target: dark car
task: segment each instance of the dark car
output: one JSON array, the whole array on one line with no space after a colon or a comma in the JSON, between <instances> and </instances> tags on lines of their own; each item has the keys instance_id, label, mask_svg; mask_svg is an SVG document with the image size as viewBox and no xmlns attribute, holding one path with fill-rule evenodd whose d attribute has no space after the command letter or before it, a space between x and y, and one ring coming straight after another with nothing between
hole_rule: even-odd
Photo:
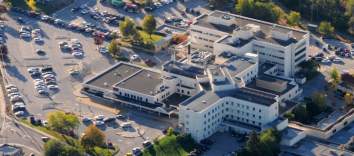
<instances>
[{"instance_id":1,"label":"dark car","mask_svg":"<svg viewBox=\"0 0 354 156\"><path fill-rule=\"evenodd\" d=\"M144 10L147 12L151 12L155 10L155 7L153 6L148 6L144 7Z\"/></svg>"},{"instance_id":2,"label":"dark car","mask_svg":"<svg viewBox=\"0 0 354 156\"><path fill-rule=\"evenodd\" d=\"M17 20L18 23L21 24L25 24L26 22L22 17L18 17Z\"/></svg>"}]
</instances>

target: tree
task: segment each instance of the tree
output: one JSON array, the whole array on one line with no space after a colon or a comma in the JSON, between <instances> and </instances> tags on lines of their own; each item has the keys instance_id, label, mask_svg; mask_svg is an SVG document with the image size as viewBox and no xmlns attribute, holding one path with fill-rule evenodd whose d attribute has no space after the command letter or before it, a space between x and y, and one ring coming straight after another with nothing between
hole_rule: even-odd
<instances>
[{"instance_id":1,"label":"tree","mask_svg":"<svg viewBox=\"0 0 354 156\"><path fill-rule=\"evenodd\" d=\"M288 24L293 25L298 25L300 21L301 17L300 13L299 12L291 11L288 17L287 18Z\"/></svg>"},{"instance_id":2,"label":"tree","mask_svg":"<svg viewBox=\"0 0 354 156\"><path fill-rule=\"evenodd\" d=\"M341 78L340 74L337 68L336 69L335 67L331 69L330 74L331 82L334 88L336 87L339 82L340 82Z\"/></svg>"},{"instance_id":3,"label":"tree","mask_svg":"<svg viewBox=\"0 0 354 156\"><path fill-rule=\"evenodd\" d=\"M90 125L90 126L86 128L84 134L81 139L81 143L84 147L88 148L92 148L96 146L101 147L103 147L105 144L105 134L95 126L94 125Z\"/></svg>"},{"instance_id":4,"label":"tree","mask_svg":"<svg viewBox=\"0 0 354 156\"><path fill-rule=\"evenodd\" d=\"M113 154L107 149L106 149L99 147L95 147L94 146L93 151L95 154L95 155L100 156L112 156Z\"/></svg>"},{"instance_id":5,"label":"tree","mask_svg":"<svg viewBox=\"0 0 354 156\"><path fill-rule=\"evenodd\" d=\"M155 16L150 15L146 15L143 20L143 22L142 26L143 30L149 34L150 35L150 39L152 34L156 29L156 21L154 17Z\"/></svg>"},{"instance_id":6,"label":"tree","mask_svg":"<svg viewBox=\"0 0 354 156\"><path fill-rule=\"evenodd\" d=\"M249 138L246 143L245 150L246 148L247 154L248 152L250 156L251 155L257 156L261 154L261 152L259 150L260 142L258 134L254 131L252 131L249 136Z\"/></svg>"},{"instance_id":7,"label":"tree","mask_svg":"<svg viewBox=\"0 0 354 156\"><path fill-rule=\"evenodd\" d=\"M280 149L279 145L280 141L280 135L278 131L272 128L265 131L260 134L260 141L262 144L263 148L262 153L263 155L276 156L280 153Z\"/></svg>"},{"instance_id":8,"label":"tree","mask_svg":"<svg viewBox=\"0 0 354 156\"><path fill-rule=\"evenodd\" d=\"M57 156L60 155L60 154L63 150L65 145L62 143L56 140L49 140L49 141L45 143L44 148L44 152L45 156L55 156L53 155Z\"/></svg>"},{"instance_id":9,"label":"tree","mask_svg":"<svg viewBox=\"0 0 354 156\"><path fill-rule=\"evenodd\" d=\"M115 40L112 40L108 46L108 52L114 57L115 57L119 54L120 50L120 47L119 49L118 45Z\"/></svg>"},{"instance_id":10,"label":"tree","mask_svg":"<svg viewBox=\"0 0 354 156\"><path fill-rule=\"evenodd\" d=\"M331 36L332 35L334 31L334 27L332 26L330 22L322 21L319 26L318 30L320 34L327 36Z\"/></svg>"},{"instance_id":11,"label":"tree","mask_svg":"<svg viewBox=\"0 0 354 156\"><path fill-rule=\"evenodd\" d=\"M346 93L344 96L344 100L346 105L349 106L351 106L353 103L353 98L354 98L352 94L350 93Z\"/></svg>"},{"instance_id":12,"label":"tree","mask_svg":"<svg viewBox=\"0 0 354 156\"><path fill-rule=\"evenodd\" d=\"M167 136L172 136L174 133L174 131L172 127L169 127L167 130Z\"/></svg>"},{"instance_id":13,"label":"tree","mask_svg":"<svg viewBox=\"0 0 354 156\"><path fill-rule=\"evenodd\" d=\"M127 18L125 18L125 19L119 26L120 31L123 36L123 37L127 38L134 34L136 30L135 25L135 24L131 19Z\"/></svg>"},{"instance_id":14,"label":"tree","mask_svg":"<svg viewBox=\"0 0 354 156\"><path fill-rule=\"evenodd\" d=\"M58 132L66 134L70 134L74 129L78 127L80 123L78 118L74 115L73 114L65 113L60 111L56 111L54 112L50 112L48 115L48 127Z\"/></svg>"},{"instance_id":15,"label":"tree","mask_svg":"<svg viewBox=\"0 0 354 156\"><path fill-rule=\"evenodd\" d=\"M37 0L26 0L27 5L31 10L36 11L37 10L36 1Z\"/></svg>"},{"instance_id":16,"label":"tree","mask_svg":"<svg viewBox=\"0 0 354 156\"><path fill-rule=\"evenodd\" d=\"M75 148L77 147L70 146L62 142L55 140L50 140L44 144L44 155L47 156L83 156L84 154L84 152L79 148Z\"/></svg>"},{"instance_id":17,"label":"tree","mask_svg":"<svg viewBox=\"0 0 354 156\"><path fill-rule=\"evenodd\" d=\"M294 116L294 120L297 121L301 122L302 123L307 123L309 118L307 108L302 105L298 105L300 106L295 107L293 111Z\"/></svg>"},{"instance_id":18,"label":"tree","mask_svg":"<svg viewBox=\"0 0 354 156\"><path fill-rule=\"evenodd\" d=\"M236 11L242 15L245 16L251 16L254 9L254 1L252 0L238 0L238 3L236 5Z\"/></svg>"}]
</instances>

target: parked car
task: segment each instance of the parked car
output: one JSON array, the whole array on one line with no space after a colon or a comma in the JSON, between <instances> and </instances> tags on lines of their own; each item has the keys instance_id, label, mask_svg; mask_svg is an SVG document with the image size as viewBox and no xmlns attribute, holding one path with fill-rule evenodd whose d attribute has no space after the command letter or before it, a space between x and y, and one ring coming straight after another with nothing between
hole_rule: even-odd
<instances>
[{"instance_id":1,"label":"parked car","mask_svg":"<svg viewBox=\"0 0 354 156\"><path fill-rule=\"evenodd\" d=\"M115 116L117 117L115 118L122 120L126 119L127 118L123 115L119 114Z\"/></svg>"},{"instance_id":2,"label":"parked car","mask_svg":"<svg viewBox=\"0 0 354 156\"><path fill-rule=\"evenodd\" d=\"M107 123L109 122L113 122L117 119L113 117L107 117L103 119L103 122Z\"/></svg>"},{"instance_id":3,"label":"parked car","mask_svg":"<svg viewBox=\"0 0 354 156\"><path fill-rule=\"evenodd\" d=\"M101 120L101 121L106 117L103 115L98 115L93 118L96 120Z\"/></svg>"},{"instance_id":4,"label":"parked car","mask_svg":"<svg viewBox=\"0 0 354 156\"><path fill-rule=\"evenodd\" d=\"M148 148L152 147L152 143L148 140L147 140L142 143L142 144L144 148Z\"/></svg>"}]
</instances>

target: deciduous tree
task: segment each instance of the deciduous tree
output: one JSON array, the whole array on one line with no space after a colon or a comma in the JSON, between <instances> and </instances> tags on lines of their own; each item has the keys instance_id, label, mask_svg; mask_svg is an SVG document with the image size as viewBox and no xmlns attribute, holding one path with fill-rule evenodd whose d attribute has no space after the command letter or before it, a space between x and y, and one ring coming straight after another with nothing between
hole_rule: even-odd
<instances>
[{"instance_id":1,"label":"deciduous tree","mask_svg":"<svg viewBox=\"0 0 354 156\"><path fill-rule=\"evenodd\" d=\"M300 21L301 17L300 13L299 12L291 11L287 18L288 24L293 25L298 25Z\"/></svg>"},{"instance_id":2,"label":"deciduous tree","mask_svg":"<svg viewBox=\"0 0 354 156\"><path fill-rule=\"evenodd\" d=\"M105 134L95 126L94 125L90 125L90 126L86 128L84 134L81 139L81 143L84 147L88 148L92 148L96 146L101 147L103 147L105 144Z\"/></svg>"},{"instance_id":3,"label":"deciduous tree","mask_svg":"<svg viewBox=\"0 0 354 156\"><path fill-rule=\"evenodd\" d=\"M326 36L330 36L332 35L334 31L334 27L332 26L330 22L324 21L323 20L320 24L318 30L320 34L321 32L321 34Z\"/></svg>"},{"instance_id":4,"label":"deciduous tree","mask_svg":"<svg viewBox=\"0 0 354 156\"><path fill-rule=\"evenodd\" d=\"M123 36L123 37L127 38L134 34L136 30L135 25L135 24L131 19L127 18L125 18L125 19L119 26L120 31Z\"/></svg>"},{"instance_id":5,"label":"deciduous tree","mask_svg":"<svg viewBox=\"0 0 354 156\"><path fill-rule=\"evenodd\" d=\"M68 134L78 127L80 123L78 118L73 114L65 113L60 111L56 111L54 112L50 112L48 115L48 124L49 128L50 128L61 133Z\"/></svg>"},{"instance_id":6,"label":"deciduous tree","mask_svg":"<svg viewBox=\"0 0 354 156\"><path fill-rule=\"evenodd\" d=\"M152 34L156 29L156 22L155 18L151 15L146 15L143 20L143 22L142 26L143 30L149 34L150 35L150 39Z\"/></svg>"}]
</instances>

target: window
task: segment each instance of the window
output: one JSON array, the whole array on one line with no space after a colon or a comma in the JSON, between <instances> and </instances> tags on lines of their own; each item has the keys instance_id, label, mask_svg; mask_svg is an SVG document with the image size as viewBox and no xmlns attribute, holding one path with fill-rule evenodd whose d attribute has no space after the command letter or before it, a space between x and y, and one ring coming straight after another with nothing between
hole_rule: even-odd
<instances>
[{"instance_id":1,"label":"window","mask_svg":"<svg viewBox=\"0 0 354 156\"><path fill-rule=\"evenodd\" d=\"M259 119L261 119L261 116L259 116Z\"/></svg>"},{"instance_id":2,"label":"window","mask_svg":"<svg viewBox=\"0 0 354 156\"><path fill-rule=\"evenodd\" d=\"M259 112L261 112L261 109L259 109Z\"/></svg>"}]
</instances>

